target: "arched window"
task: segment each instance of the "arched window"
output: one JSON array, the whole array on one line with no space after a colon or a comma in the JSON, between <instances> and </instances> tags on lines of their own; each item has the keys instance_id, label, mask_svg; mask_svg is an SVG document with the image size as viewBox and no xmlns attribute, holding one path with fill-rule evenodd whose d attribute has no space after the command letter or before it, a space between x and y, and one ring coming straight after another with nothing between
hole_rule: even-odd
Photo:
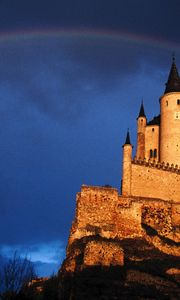
<instances>
[{"instance_id":1,"label":"arched window","mask_svg":"<svg viewBox=\"0 0 180 300\"><path fill-rule=\"evenodd\" d=\"M180 105L180 99L177 99L177 105Z\"/></svg>"},{"instance_id":2,"label":"arched window","mask_svg":"<svg viewBox=\"0 0 180 300\"><path fill-rule=\"evenodd\" d=\"M154 149L154 158L158 157L157 156L157 149Z\"/></svg>"},{"instance_id":3,"label":"arched window","mask_svg":"<svg viewBox=\"0 0 180 300\"><path fill-rule=\"evenodd\" d=\"M154 150L150 149L150 158L154 157L153 156L153 151Z\"/></svg>"}]
</instances>

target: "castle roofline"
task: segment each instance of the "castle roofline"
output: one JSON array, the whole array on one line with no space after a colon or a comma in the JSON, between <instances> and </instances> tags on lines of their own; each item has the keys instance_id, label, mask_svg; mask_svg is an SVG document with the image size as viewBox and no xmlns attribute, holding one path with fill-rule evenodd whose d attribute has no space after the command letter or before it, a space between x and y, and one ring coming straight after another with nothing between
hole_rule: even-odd
<instances>
[{"instance_id":1,"label":"castle roofline","mask_svg":"<svg viewBox=\"0 0 180 300\"><path fill-rule=\"evenodd\" d=\"M154 116L154 118L147 123L147 126L154 125L158 125L159 127L160 123L160 115L156 116Z\"/></svg>"},{"instance_id":2,"label":"castle roofline","mask_svg":"<svg viewBox=\"0 0 180 300\"><path fill-rule=\"evenodd\" d=\"M173 59L169 75L164 94L174 92L180 92L180 79L177 67L176 66L175 59L173 56Z\"/></svg>"},{"instance_id":3,"label":"castle roofline","mask_svg":"<svg viewBox=\"0 0 180 300\"><path fill-rule=\"evenodd\" d=\"M126 137L125 144L123 145L131 145L130 138L129 129L128 129Z\"/></svg>"},{"instance_id":4,"label":"castle roofline","mask_svg":"<svg viewBox=\"0 0 180 300\"><path fill-rule=\"evenodd\" d=\"M145 117L146 118L145 112L144 109L143 100L140 107L140 109L139 113L138 118L141 117Z\"/></svg>"}]
</instances>

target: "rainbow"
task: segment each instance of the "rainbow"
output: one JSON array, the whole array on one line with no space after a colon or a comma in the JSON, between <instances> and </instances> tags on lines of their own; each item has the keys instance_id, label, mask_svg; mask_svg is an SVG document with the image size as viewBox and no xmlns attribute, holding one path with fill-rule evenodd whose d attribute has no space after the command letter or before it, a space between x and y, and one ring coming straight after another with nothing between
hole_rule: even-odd
<instances>
[{"instance_id":1,"label":"rainbow","mask_svg":"<svg viewBox=\"0 0 180 300\"><path fill-rule=\"evenodd\" d=\"M29 39L33 39L66 38L76 38L96 40L105 40L119 42L132 43L138 45L144 45L150 47L169 50L171 51L180 51L180 43L178 43L160 38L151 37L143 35L134 34L134 33L116 31L104 30L100 30L78 29L60 29L54 28L56 29L35 30L31 30L8 32L0 32L0 43L12 41L16 41Z\"/></svg>"}]
</instances>

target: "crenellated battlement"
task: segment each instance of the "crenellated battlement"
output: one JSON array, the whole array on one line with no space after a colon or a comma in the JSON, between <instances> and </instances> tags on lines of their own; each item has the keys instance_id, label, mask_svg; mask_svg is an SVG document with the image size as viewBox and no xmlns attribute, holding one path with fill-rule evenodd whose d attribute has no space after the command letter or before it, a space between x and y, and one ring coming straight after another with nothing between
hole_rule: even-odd
<instances>
[{"instance_id":1,"label":"crenellated battlement","mask_svg":"<svg viewBox=\"0 0 180 300\"><path fill-rule=\"evenodd\" d=\"M137 160L136 155L132 161L133 164L142 165L148 167L150 167L163 170L165 171L172 172L178 174L180 174L180 168L176 163L176 165L163 162L162 163L156 160L149 159L147 160L146 158L142 159L138 158Z\"/></svg>"}]
</instances>

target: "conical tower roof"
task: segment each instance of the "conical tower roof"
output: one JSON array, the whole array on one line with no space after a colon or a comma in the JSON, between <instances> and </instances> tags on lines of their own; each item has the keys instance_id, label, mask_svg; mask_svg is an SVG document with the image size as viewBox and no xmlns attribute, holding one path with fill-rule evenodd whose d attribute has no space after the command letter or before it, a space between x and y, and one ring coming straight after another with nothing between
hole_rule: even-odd
<instances>
[{"instance_id":1,"label":"conical tower roof","mask_svg":"<svg viewBox=\"0 0 180 300\"><path fill-rule=\"evenodd\" d=\"M164 93L176 92L180 92L180 79L176 65L174 56L173 59L173 60L171 68L169 75L168 80L166 84L166 88Z\"/></svg>"},{"instance_id":2,"label":"conical tower roof","mask_svg":"<svg viewBox=\"0 0 180 300\"><path fill-rule=\"evenodd\" d=\"M145 117L146 118L145 112L144 109L143 101L142 101L139 113L138 118L141 117Z\"/></svg>"},{"instance_id":3,"label":"conical tower roof","mask_svg":"<svg viewBox=\"0 0 180 300\"><path fill-rule=\"evenodd\" d=\"M128 129L126 138L125 143L126 146L128 144L131 145L130 138L129 129Z\"/></svg>"}]
</instances>

